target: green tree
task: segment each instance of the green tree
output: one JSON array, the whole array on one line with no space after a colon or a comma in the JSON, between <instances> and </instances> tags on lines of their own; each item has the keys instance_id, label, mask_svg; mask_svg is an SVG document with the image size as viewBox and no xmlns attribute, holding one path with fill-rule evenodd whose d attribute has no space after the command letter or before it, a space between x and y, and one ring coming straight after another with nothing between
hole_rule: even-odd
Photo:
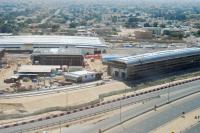
<instances>
[{"instance_id":1,"label":"green tree","mask_svg":"<svg viewBox=\"0 0 200 133\"><path fill-rule=\"evenodd\" d=\"M154 22L153 25L155 27L159 26L158 25L158 22Z\"/></svg>"},{"instance_id":2,"label":"green tree","mask_svg":"<svg viewBox=\"0 0 200 133\"><path fill-rule=\"evenodd\" d=\"M162 28L165 28L166 27L165 24L160 24L161 29Z\"/></svg>"},{"instance_id":3,"label":"green tree","mask_svg":"<svg viewBox=\"0 0 200 133\"><path fill-rule=\"evenodd\" d=\"M117 16L112 16L112 21L115 25L117 21Z\"/></svg>"},{"instance_id":4,"label":"green tree","mask_svg":"<svg viewBox=\"0 0 200 133\"><path fill-rule=\"evenodd\" d=\"M56 32L59 28L61 26L57 25L52 25L52 32Z\"/></svg>"},{"instance_id":5,"label":"green tree","mask_svg":"<svg viewBox=\"0 0 200 133\"><path fill-rule=\"evenodd\" d=\"M151 27L149 23L144 23L144 27Z\"/></svg>"},{"instance_id":6,"label":"green tree","mask_svg":"<svg viewBox=\"0 0 200 133\"><path fill-rule=\"evenodd\" d=\"M33 20L32 19L28 19L27 18L26 23L29 24L33 23Z\"/></svg>"},{"instance_id":7,"label":"green tree","mask_svg":"<svg viewBox=\"0 0 200 133\"><path fill-rule=\"evenodd\" d=\"M69 25L69 28L75 28L79 25L77 23L73 22L72 21Z\"/></svg>"},{"instance_id":8,"label":"green tree","mask_svg":"<svg viewBox=\"0 0 200 133\"><path fill-rule=\"evenodd\" d=\"M196 36L198 36L199 38L200 34L200 30L198 30L196 34Z\"/></svg>"},{"instance_id":9,"label":"green tree","mask_svg":"<svg viewBox=\"0 0 200 133\"><path fill-rule=\"evenodd\" d=\"M139 19L135 17L132 16L130 17L129 18L125 25L127 27L137 27Z\"/></svg>"},{"instance_id":10,"label":"green tree","mask_svg":"<svg viewBox=\"0 0 200 133\"><path fill-rule=\"evenodd\" d=\"M184 37L183 33L179 32L172 32L171 34L170 32L170 37L176 37L174 38L182 39Z\"/></svg>"},{"instance_id":11,"label":"green tree","mask_svg":"<svg viewBox=\"0 0 200 133\"><path fill-rule=\"evenodd\" d=\"M194 27L200 29L200 23L196 23L195 22Z\"/></svg>"},{"instance_id":12,"label":"green tree","mask_svg":"<svg viewBox=\"0 0 200 133\"><path fill-rule=\"evenodd\" d=\"M12 33L14 29L14 26L11 24L5 24L0 27L0 31L3 33Z\"/></svg>"}]
</instances>

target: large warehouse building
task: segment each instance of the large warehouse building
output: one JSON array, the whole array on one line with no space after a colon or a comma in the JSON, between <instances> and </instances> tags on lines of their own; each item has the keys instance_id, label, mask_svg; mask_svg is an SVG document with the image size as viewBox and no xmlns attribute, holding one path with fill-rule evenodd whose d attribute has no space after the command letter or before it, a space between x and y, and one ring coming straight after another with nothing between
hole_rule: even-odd
<instances>
[{"instance_id":1,"label":"large warehouse building","mask_svg":"<svg viewBox=\"0 0 200 133\"><path fill-rule=\"evenodd\" d=\"M151 76L153 74L165 72L169 72L171 70L178 70L186 68L200 65L200 48L183 48L185 49L180 49L163 51L152 53L148 53L140 55L131 56L114 59L113 60L108 62L108 74L112 75L114 78L123 79L129 79L142 78L147 76Z\"/></svg>"},{"instance_id":2,"label":"large warehouse building","mask_svg":"<svg viewBox=\"0 0 200 133\"><path fill-rule=\"evenodd\" d=\"M32 64L49 65L57 65L78 66L84 66L84 57L82 51L83 50L72 48L63 49L59 48L53 48L47 49L42 48L44 49L37 49L33 50L33 52L31 56L32 62Z\"/></svg>"},{"instance_id":3,"label":"large warehouse building","mask_svg":"<svg viewBox=\"0 0 200 133\"><path fill-rule=\"evenodd\" d=\"M30 36L0 36L0 48L5 48L6 50L15 51L23 50L26 51L32 51L33 49L40 48L75 48L84 50L85 54L98 54L106 52L107 45L105 44L104 40L101 39L97 37L89 37L69 36L50 36L42 35L40 36L36 35L32 35Z\"/></svg>"}]
</instances>

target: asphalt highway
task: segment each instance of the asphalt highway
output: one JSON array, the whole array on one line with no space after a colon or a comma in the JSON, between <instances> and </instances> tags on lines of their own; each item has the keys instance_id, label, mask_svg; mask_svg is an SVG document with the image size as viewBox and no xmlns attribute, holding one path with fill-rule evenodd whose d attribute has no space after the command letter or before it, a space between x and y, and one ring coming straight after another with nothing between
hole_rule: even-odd
<instances>
[{"instance_id":1,"label":"asphalt highway","mask_svg":"<svg viewBox=\"0 0 200 133\"><path fill-rule=\"evenodd\" d=\"M193 127L192 127L183 133L199 133L200 131L200 123L198 124Z\"/></svg>"},{"instance_id":2,"label":"asphalt highway","mask_svg":"<svg viewBox=\"0 0 200 133\"><path fill-rule=\"evenodd\" d=\"M57 124L75 120L90 116L110 110L112 110L120 107L121 106L126 106L134 103L140 101L145 100L150 98L154 98L151 100L137 107L122 113L121 118L122 121L133 117L141 114L151 109L156 105L158 106L167 102L170 100L176 99L186 95L200 91L200 81L198 80L196 81L195 81L183 84L165 89L162 89L157 91L147 92L149 93L138 94L134 96L127 97L127 98L106 103L89 107L84 108L77 110L72 110L71 112L67 112L64 114L50 118L43 118L33 121L25 123L18 123L7 128L3 127L4 126L0 127L0 132L7 133L25 131L32 130ZM113 126L114 125L119 122L119 115L111 117L110 118L95 124L84 127L79 126L79 128L73 129L72 130L77 133L79 132L83 133L85 132L89 133L89 132L93 133L98 132L99 128L103 130ZM71 128L68 128L69 132L70 132ZM161 98L155 98L156 97L160 96L159 97ZM199 107L200 105L199 105L194 104Z\"/></svg>"},{"instance_id":3,"label":"asphalt highway","mask_svg":"<svg viewBox=\"0 0 200 133\"><path fill-rule=\"evenodd\" d=\"M168 106L165 107L160 110L155 111L146 115L140 116L139 118L131 120L106 132L107 133L134 133L145 133L150 132L158 127L159 127L168 122L182 115L182 111L186 113L196 109L200 107L200 101L199 103L200 97L200 93L196 94L186 98L174 103L172 103ZM184 123L184 119L183 117L183 121ZM171 132L173 131L168 131Z\"/></svg>"},{"instance_id":4,"label":"asphalt highway","mask_svg":"<svg viewBox=\"0 0 200 133\"><path fill-rule=\"evenodd\" d=\"M160 92L154 95L155 96L159 94L160 98L155 98L150 101L147 102L142 105L135 107L134 108L124 112L121 115L121 121L133 118L149 110L154 108L155 105L159 106L160 105L167 102L169 98L170 101L182 96L196 92L200 90L200 81L195 81L190 83L189 83L178 86L172 87L164 91L160 91ZM187 102L188 99L181 103L183 103L184 104L173 108L169 112L163 112L165 113L158 115L154 115L157 117L151 119L151 117L148 122L142 121L132 128L128 129L127 133L133 133L134 130L134 133L146 133L158 127L166 122L179 116L180 116L181 112L183 111L187 112L199 107L200 107L200 103L197 101L200 100L200 93L199 95L194 98L197 98L196 102L191 102L194 100L190 100ZM88 133L98 133L99 129L104 130L108 129L114 125L117 125L120 121L120 115L114 115L114 116L94 124L73 126L71 128L63 129L64 132ZM118 126L120 127L115 129L117 130L111 130L111 132L122 133L126 133L126 130L122 130L125 129L121 126ZM171 104L170 102L169 107L171 109L172 103ZM181 107L185 107L182 110ZM157 111L155 114L159 114ZM189 104L189 106L185 105ZM164 118L160 117L163 116Z\"/></svg>"}]
</instances>

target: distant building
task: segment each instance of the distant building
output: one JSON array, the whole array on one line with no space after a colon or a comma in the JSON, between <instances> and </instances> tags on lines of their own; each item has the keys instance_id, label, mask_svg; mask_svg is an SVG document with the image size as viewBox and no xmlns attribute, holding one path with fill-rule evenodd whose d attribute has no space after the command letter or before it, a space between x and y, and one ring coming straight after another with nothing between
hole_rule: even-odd
<instances>
[{"instance_id":1,"label":"distant building","mask_svg":"<svg viewBox=\"0 0 200 133\"><path fill-rule=\"evenodd\" d=\"M161 34L162 29L159 27L144 27L145 30L151 31L153 35L158 36L162 35Z\"/></svg>"},{"instance_id":2,"label":"distant building","mask_svg":"<svg viewBox=\"0 0 200 133\"><path fill-rule=\"evenodd\" d=\"M142 30L137 30L134 32L135 36L135 39L141 40L144 39L152 39L153 35L152 31L141 29Z\"/></svg>"},{"instance_id":3,"label":"distant building","mask_svg":"<svg viewBox=\"0 0 200 133\"><path fill-rule=\"evenodd\" d=\"M161 30L161 34L164 35L168 35L176 33L183 33L183 30L178 28L165 28Z\"/></svg>"},{"instance_id":4,"label":"distant building","mask_svg":"<svg viewBox=\"0 0 200 133\"><path fill-rule=\"evenodd\" d=\"M90 71L84 70L80 71L65 73L64 75L66 80L76 82L86 82L93 81L101 79L102 74L100 73Z\"/></svg>"},{"instance_id":5,"label":"distant building","mask_svg":"<svg viewBox=\"0 0 200 133\"><path fill-rule=\"evenodd\" d=\"M10 36L14 34L11 33L0 33L0 36Z\"/></svg>"},{"instance_id":6,"label":"distant building","mask_svg":"<svg viewBox=\"0 0 200 133\"><path fill-rule=\"evenodd\" d=\"M129 29L125 28L127 29L120 29L120 32L118 32L119 37L134 37L135 36L134 32L139 29Z\"/></svg>"},{"instance_id":7,"label":"distant building","mask_svg":"<svg viewBox=\"0 0 200 133\"><path fill-rule=\"evenodd\" d=\"M32 62L33 64L46 65L59 65L64 66L62 65L73 66L84 66L84 57L82 51L82 50L73 48L75 49L70 48L66 49L54 48L47 49L42 48L44 49L35 49L32 54L31 56Z\"/></svg>"},{"instance_id":8,"label":"distant building","mask_svg":"<svg viewBox=\"0 0 200 133\"><path fill-rule=\"evenodd\" d=\"M76 35L79 36L89 36L87 37L91 36L95 36L95 32L92 32L92 30L86 29L78 29Z\"/></svg>"},{"instance_id":9,"label":"distant building","mask_svg":"<svg viewBox=\"0 0 200 133\"><path fill-rule=\"evenodd\" d=\"M129 37L127 38L131 38L140 39L138 40L143 39L152 39L153 35L153 30L149 30L145 28L130 29L126 29L128 28L124 29L120 29L122 30L118 33L119 37L123 37L125 38Z\"/></svg>"}]
</instances>

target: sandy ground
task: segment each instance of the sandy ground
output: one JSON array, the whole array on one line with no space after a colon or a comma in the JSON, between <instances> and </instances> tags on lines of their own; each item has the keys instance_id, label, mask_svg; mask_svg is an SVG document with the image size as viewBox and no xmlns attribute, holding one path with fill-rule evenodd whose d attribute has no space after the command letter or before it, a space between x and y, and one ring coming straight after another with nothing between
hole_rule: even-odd
<instances>
[{"instance_id":1,"label":"sandy ground","mask_svg":"<svg viewBox=\"0 0 200 133\"><path fill-rule=\"evenodd\" d=\"M15 66L11 66L11 68L7 69L1 69L0 74L0 90L5 90L9 91L10 90L5 88L10 88L10 84L8 84L4 83L4 80L10 78L12 75L13 77L13 69L15 69Z\"/></svg>"},{"instance_id":2,"label":"sandy ground","mask_svg":"<svg viewBox=\"0 0 200 133\"><path fill-rule=\"evenodd\" d=\"M199 116L200 112L200 108L199 108L195 110L184 115L185 116L180 116L180 117L174 120L169 122L162 126L152 131L151 133L173 133L171 132L178 133L183 132L184 130L191 127L191 126L196 124L197 122L198 124L198 120L194 118L196 117L194 116Z\"/></svg>"},{"instance_id":3,"label":"sandy ground","mask_svg":"<svg viewBox=\"0 0 200 133\"><path fill-rule=\"evenodd\" d=\"M107 66L102 64L102 63L101 59L95 59L94 62L91 62L91 59L87 59L86 61L88 65L87 67L86 65L86 69L94 71L101 72L103 73L103 78L108 76L107 73Z\"/></svg>"},{"instance_id":4,"label":"sandy ground","mask_svg":"<svg viewBox=\"0 0 200 133\"><path fill-rule=\"evenodd\" d=\"M28 112L33 112L39 110L51 107L56 107L60 106L63 107L67 105L69 106L81 104L89 102L98 99L99 94L110 92L114 90L124 89L126 86L125 84L118 82L114 82L114 83L86 89L77 91L73 91L66 93L60 93L48 95L40 96L33 97L19 98L0 100L0 114L17 114L25 112L30 113ZM13 71L18 69L17 68L17 64L26 64L30 62L28 54L6 54L4 58L6 59L11 68L3 69L0 72L0 89L10 91L14 91L12 90L14 89L9 87L13 84L7 84L3 82L4 80L9 78L13 75ZM102 64L101 60L99 59L95 59L93 63L89 58L87 61L88 64L87 69L105 73L104 74L105 77L106 75L106 66ZM37 88L37 85L32 83L33 82L22 82L22 85L26 87L32 86L32 89ZM10 88L8 89L5 88Z\"/></svg>"},{"instance_id":5,"label":"sandy ground","mask_svg":"<svg viewBox=\"0 0 200 133\"><path fill-rule=\"evenodd\" d=\"M14 108L11 108L10 104L20 104L21 106L21 108L23 111L32 112L43 109L51 107L55 107L59 106L63 107L67 105L69 106L82 104L85 103L98 99L99 94L105 93L117 90L121 90L122 89L127 88L127 87L124 83L116 81L113 82L108 84L107 84L95 87L88 88L86 89L76 90L68 92L62 92L60 93L47 95L30 97L21 98L5 99L0 100L0 105L4 104L4 108L0 108L0 112L2 112L5 114L6 114L12 110L12 111L15 110L18 112L19 108L16 108L16 106L11 106ZM8 106L6 109L6 105L8 105Z\"/></svg>"},{"instance_id":6,"label":"sandy ground","mask_svg":"<svg viewBox=\"0 0 200 133\"><path fill-rule=\"evenodd\" d=\"M8 84L4 83L4 80L7 79L12 78L10 77L14 75L14 71L18 70L17 69L17 65L20 64L26 64L30 63L29 54L11 54L5 53L5 55L3 59L4 60L6 61L8 66L10 66L10 68L4 68L0 70L0 90L12 91L14 89L10 88L10 85L12 84Z\"/></svg>"},{"instance_id":7,"label":"sandy ground","mask_svg":"<svg viewBox=\"0 0 200 133\"><path fill-rule=\"evenodd\" d=\"M135 31L138 31L140 29L121 29L121 32L118 32L119 36L127 37L131 37L129 36L134 37L135 35Z\"/></svg>"}]
</instances>

